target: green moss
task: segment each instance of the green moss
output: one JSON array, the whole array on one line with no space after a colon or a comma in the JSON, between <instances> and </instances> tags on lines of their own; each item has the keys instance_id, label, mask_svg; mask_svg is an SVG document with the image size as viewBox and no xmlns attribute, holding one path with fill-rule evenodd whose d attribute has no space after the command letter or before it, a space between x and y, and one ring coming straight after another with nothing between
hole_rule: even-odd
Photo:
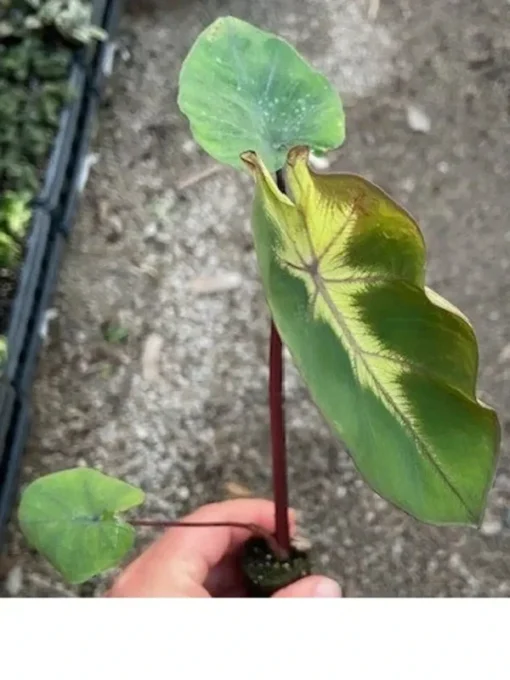
<instances>
[{"instance_id":1,"label":"green moss","mask_svg":"<svg viewBox=\"0 0 510 680\"><path fill-rule=\"evenodd\" d=\"M38 195L59 126L62 110L75 94L69 90L70 69L78 47L105 37L104 31L91 25L92 3L88 0L0 0L0 297L3 304L0 320L5 331L9 317L9 303L15 293L18 270L23 258L24 245L32 214L32 198ZM5 338L0 335L0 365L2 361Z\"/></svg>"},{"instance_id":2,"label":"green moss","mask_svg":"<svg viewBox=\"0 0 510 680\"><path fill-rule=\"evenodd\" d=\"M0 192L7 190L18 192L28 190L36 194L40 184L41 175L51 152L51 147L58 129L61 110L71 96L68 85L68 74L72 58L72 50L65 47L50 47L42 38L32 37L14 46L0 45Z\"/></svg>"},{"instance_id":3,"label":"green moss","mask_svg":"<svg viewBox=\"0 0 510 680\"><path fill-rule=\"evenodd\" d=\"M0 199L0 268L14 269L19 263L22 251L22 244L26 234L31 217L31 209L30 204L32 196L26 192L18 194L11 192L6 192Z\"/></svg>"},{"instance_id":4,"label":"green moss","mask_svg":"<svg viewBox=\"0 0 510 680\"><path fill-rule=\"evenodd\" d=\"M103 324L101 328L105 341L111 344L124 344L128 341L129 337L129 333L128 329L118 324L111 322L107 322Z\"/></svg>"},{"instance_id":5,"label":"green moss","mask_svg":"<svg viewBox=\"0 0 510 680\"><path fill-rule=\"evenodd\" d=\"M0 232L0 267L8 269L13 269L18 265L22 251L20 246L14 238L8 234Z\"/></svg>"},{"instance_id":6,"label":"green moss","mask_svg":"<svg viewBox=\"0 0 510 680\"><path fill-rule=\"evenodd\" d=\"M7 359L8 354L8 350L7 339L5 336L0 336L0 370L4 367Z\"/></svg>"},{"instance_id":7,"label":"green moss","mask_svg":"<svg viewBox=\"0 0 510 680\"><path fill-rule=\"evenodd\" d=\"M32 195L27 192L20 193L6 192L0 199L0 229L20 240L24 239L31 217L31 212L30 203L32 199Z\"/></svg>"}]
</instances>

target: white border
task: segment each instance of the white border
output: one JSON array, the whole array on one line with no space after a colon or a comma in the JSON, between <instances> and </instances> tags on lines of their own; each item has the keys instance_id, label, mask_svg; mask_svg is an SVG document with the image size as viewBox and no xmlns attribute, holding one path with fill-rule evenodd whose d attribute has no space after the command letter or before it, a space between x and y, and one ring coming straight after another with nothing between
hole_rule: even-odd
<instances>
[{"instance_id":1,"label":"white border","mask_svg":"<svg viewBox=\"0 0 510 680\"><path fill-rule=\"evenodd\" d=\"M508 676L507 628L509 600L418 600L368 599L252 601L240 600L126 600L94 599L14 600L0 601L0 657L3 677L10 680L30 678L73 680L119 679L192 678L197 670L199 679L273 680L344 680L417 680L500 677Z\"/></svg>"}]
</instances>

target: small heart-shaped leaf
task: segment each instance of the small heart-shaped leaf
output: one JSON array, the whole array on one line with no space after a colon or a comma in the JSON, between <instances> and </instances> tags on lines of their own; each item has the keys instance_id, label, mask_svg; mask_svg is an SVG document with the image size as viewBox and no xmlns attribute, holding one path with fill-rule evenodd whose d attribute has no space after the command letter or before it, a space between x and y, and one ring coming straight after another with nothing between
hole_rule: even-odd
<instances>
[{"instance_id":1,"label":"small heart-shaped leaf","mask_svg":"<svg viewBox=\"0 0 510 680\"><path fill-rule=\"evenodd\" d=\"M213 157L221 162L245 170L239 155L247 151L255 151L271 172L281 168L290 149L299 144L310 146L320 153L340 146L345 139L344 116L341 100L325 77L314 69L284 40L233 17L224 17L217 20L200 34L183 64L180 75L178 104L181 110L188 118L196 141Z\"/></svg>"},{"instance_id":2,"label":"small heart-shaped leaf","mask_svg":"<svg viewBox=\"0 0 510 680\"><path fill-rule=\"evenodd\" d=\"M107 476L96 470L85 468L79 468L62 471L40 478L29 485L23 493L18 513L20 527L28 542L36 549L72 584L79 584L117 565L133 546L135 533L133 527L115 516L144 502L144 492L120 480Z\"/></svg>"}]
</instances>

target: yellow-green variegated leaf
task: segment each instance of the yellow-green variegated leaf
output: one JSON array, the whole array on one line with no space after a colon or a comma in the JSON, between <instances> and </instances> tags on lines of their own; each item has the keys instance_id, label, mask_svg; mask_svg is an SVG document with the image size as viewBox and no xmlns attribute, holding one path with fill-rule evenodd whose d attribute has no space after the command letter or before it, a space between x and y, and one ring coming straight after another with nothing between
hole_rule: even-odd
<instances>
[{"instance_id":1,"label":"yellow-green variegated leaf","mask_svg":"<svg viewBox=\"0 0 510 680\"><path fill-rule=\"evenodd\" d=\"M346 445L362 475L378 493L424 523L478 525L493 478L499 444L499 427L496 414L476 399L478 352L474 331L466 318L453 306L425 286L425 247L419 228L411 216L375 185L360 177L348 174L317 175L308 168L306 148L291 151L286 165L287 196L280 192L274 181L253 152L243 156L256 178L253 225L257 256L268 303L278 329L322 414Z\"/></svg>"}]
</instances>

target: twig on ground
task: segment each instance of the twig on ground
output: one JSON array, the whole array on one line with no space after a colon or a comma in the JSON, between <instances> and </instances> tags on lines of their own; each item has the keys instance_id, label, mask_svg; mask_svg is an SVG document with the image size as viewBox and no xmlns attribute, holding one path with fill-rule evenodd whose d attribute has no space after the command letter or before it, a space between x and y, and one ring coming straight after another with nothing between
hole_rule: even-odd
<instances>
[{"instance_id":1,"label":"twig on ground","mask_svg":"<svg viewBox=\"0 0 510 680\"><path fill-rule=\"evenodd\" d=\"M370 21L375 21L378 15L380 7L380 0L369 0L369 6L367 14Z\"/></svg>"},{"instance_id":2,"label":"twig on ground","mask_svg":"<svg viewBox=\"0 0 510 680\"><path fill-rule=\"evenodd\" d=\"M179 192L194 186L204 180L216 174L224 169L222 165L218 164L213 165L192 174L177 183L176 188Z\"/></svg>"}]
</instances>

